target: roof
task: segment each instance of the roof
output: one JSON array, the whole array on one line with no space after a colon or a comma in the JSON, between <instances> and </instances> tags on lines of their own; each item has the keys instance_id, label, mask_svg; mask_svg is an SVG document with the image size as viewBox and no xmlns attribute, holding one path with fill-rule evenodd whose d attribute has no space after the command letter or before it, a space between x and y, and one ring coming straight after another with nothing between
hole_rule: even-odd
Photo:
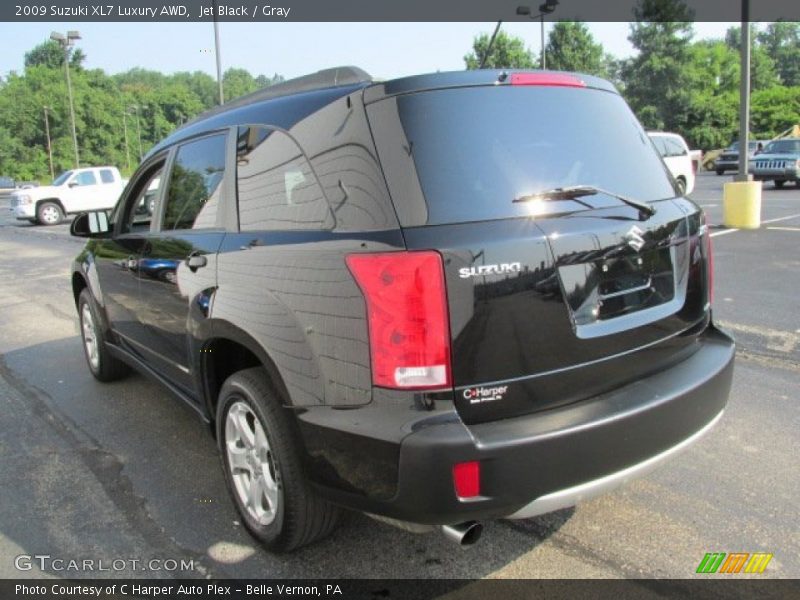
<instances>
[{"instance_id":1,"label":"roof","mask_svg":"<svg viewBox=\"0 0 800 600\"><path fill-rule=\"evenodd\" d=\"M176 130L148 152L148 157L183 139L208 131L243 123L267 123L288 129L298 121L338 98L371 84L373 80L369 74L357 67L347 66L324 70L269 86L233 100L202 113ZM269 115L268 119L263 118L265 114Z\"/></svg>"},{"instance_id":2,"label":"roof","mask_svg":"<svg viewBox=\"0 0 800 600\"><path fill-rule=\"evenodd\" d=\"M299 121L326 105L359 89L365 89L364 102L369 103L394 95L434 89L477 86L482 85L508 85L511 73L547 73L539 70L501 69L487 69L464 71L441 72L405 77L378 83L367 73L358 67L346 66L328 69L273 85L233 100L203 113L176 130L149 152L148 157L181 140L210 131L245 123L268 123L288 130ZM573 75L584 81L588 87L616 93L616 88L608 81L591 75L557 72L561 74Z\"/></svg>"}]
</instances>

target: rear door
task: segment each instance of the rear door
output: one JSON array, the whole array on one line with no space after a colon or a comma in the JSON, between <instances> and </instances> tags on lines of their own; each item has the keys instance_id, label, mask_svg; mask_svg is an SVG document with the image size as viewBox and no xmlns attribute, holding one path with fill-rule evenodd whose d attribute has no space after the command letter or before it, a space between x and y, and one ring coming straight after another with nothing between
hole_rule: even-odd
<instances>
[{"instance_id":1,"label":"rear door","mask_svg":"<svg viewBox=\"0 0 800 600\"><path fill-rule=\"evenodd\" d=\"M216 286L216 254L224 235L220 210L225 191L226 156L229 132L225 131L183 143L175 149L163 181L166 186L161 203L155 206L158 224L149 235L138 264L142 319L148 331L147 351L150 365L190 393L195 393L192 360L193 334L207 316L210 300Z\"/></svg>"},{"instance_id":2,"label":"rear door","mask_svg":"<svg viewBox=\"0 0 800 600\"><path fill-rule=\"evenodd\" d=\"M693 334L702 329L707 319L699 209L678 196L659 156L626 104L616 93L583 87L500 86L437 90L387 98L368 107L378 148L409 249L438 249L444 257L451 327L453 377L458 410L467 423L525 414L584 399L659 369L692 351ZM651 204L657 210L651 217L605 193L565 200L530 199L539 191L585 184Z\"/></svg>"}]
</instances>

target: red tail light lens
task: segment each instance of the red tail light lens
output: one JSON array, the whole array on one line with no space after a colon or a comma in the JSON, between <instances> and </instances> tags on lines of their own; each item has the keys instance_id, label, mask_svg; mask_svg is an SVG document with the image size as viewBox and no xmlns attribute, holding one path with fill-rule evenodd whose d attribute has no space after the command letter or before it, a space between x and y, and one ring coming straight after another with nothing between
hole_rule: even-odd
<instances>
[{"instance_id":1,"label":"red tail light lens","mask_svg":"<svg viewBox=\"0 0 800 600\"><path fill-rule=\"evenodd\" d=\"M713 247L710 228L708 228L707 217L704 212L702 218L705 233L704 233L706 248L705 246L707 276L708 296L709 303L713 303L714 289L714 270Z\"/></svg>"},{"instance_id":2,"label":"red tail light lens","mask_svg":"<svg viewBox=\"0 0 800 600\"><path fill-rule=\"evenodd\" d=\"M480 495L480 463L477 461L466 462L458 463L453 466L453 478L456 495L460 498L473 498Z\"/></svg>"},{"instance_id":3,"label":"red tail light lens","mask_svg":"<svg viewBox=\"0 0 800 600\"><path fill-rule=\"evenodd\" d=\"M451 386L450 362L450 339L448 314L442 258L436 251L350 254L345 260L366 300L373 385L399 389L439 389Z\"/></svg>"},{"instance_id":4,"label":"red tail light lens","mask_svg":"<svg viewBox=\"0 0 800 600\"><path fill-rule=\"evenodd\" d=\"M586 83L582 80L572 75L561 73L546 73L516 73L511 75L510 80L510 85L529 85L567 87L586 87Z\"/></svg>"}]
</instances>

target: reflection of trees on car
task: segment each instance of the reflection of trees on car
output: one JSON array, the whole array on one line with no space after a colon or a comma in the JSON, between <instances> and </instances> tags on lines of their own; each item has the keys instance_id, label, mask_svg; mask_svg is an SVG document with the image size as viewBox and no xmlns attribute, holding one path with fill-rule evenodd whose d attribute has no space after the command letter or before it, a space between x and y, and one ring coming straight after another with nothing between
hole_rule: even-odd
<instances>
[{"instance_id":1,"label":"reflection of trees on car","mask_svg":"<svg viewBox=\"0 0 800 600\"><path fill-rule=\"evenodd\" d=\"M208 168L205 176L198 172L184 167L176 163L173 169L170 181L166 214L164 220L165 228L176 229L188 229L193 227L194 219L206 202L216 189L222 178L222 169L216 169Z\"/></svg>"}]
</instances>

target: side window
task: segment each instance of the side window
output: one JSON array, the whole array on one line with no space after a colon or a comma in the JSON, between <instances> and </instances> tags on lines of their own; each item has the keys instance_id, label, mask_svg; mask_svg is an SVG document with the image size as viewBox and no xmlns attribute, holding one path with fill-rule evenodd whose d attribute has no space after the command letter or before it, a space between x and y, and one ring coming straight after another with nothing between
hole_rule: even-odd
<instances>
[{"instance_id":1,"label":"side window","mask_svg":"<svg viewBox=\"0 0 800 600\"><path fill-rule=\"evenodd\" d=\"M99 171L101 180L103 184L109 184L114 183L114 175L110 169L102 169Z\"/></svg>"},{"instance_id":2,"label":"side window","mask_svg":"<svg viewBox=\"0 0 800 600\"><path fill-rule=\"evenodd\" d=\"M169 180L162 231L207 228L214 227L225 168L226 134L219 134L183 144L178 148Z\"/></svg>"},{"instance_id":3,"label":"side window","mask_svg":"<svg viewBox=\"0 0 800 600\"><path fill-rule=\"evenodd\" d=\"M163 163L150 170L141 177L127 203L125 219L121 233L133 233L149 231L153 215L155 211L155 206L161 184L163 172Z\"/></svg>"},{"instance_id":4,"label":"side window","mask_svg":"<svg viewBox=\"0 0 800 600\"><path fill-rule=\"evenodd\" d=\"M79 185L79 186L96 185L97 181L95 175L93 171L84 171L79 173L78 173L73 181Z\"/></svg>"},{"instance_id":5,"label":"side window","mask_svg":"<svg viewBox=\"0 0 800 600\"><path fill-rule=\"evenodd\" d=\"M303 153L294 140L283 132L265 127L253 126L240 128L237 144L237 184L240 227L242 231L267 230L303 230L327 228L330 214L328 203L320 186Z\"/></svg>"},{"instance_id":6,"label":"side window","mask_svg":"<svg viewBox=\"0 0 800 600\"><path fill-rule=\"evenodd\" d=\"M686 150L682 143L678 139L672 138L665 138L664 140L666 148L667 156L682 156L687 154Z\"/></svg>"},{"instance_id":7,"label":"side window","mask_svg":"<svg viewBox=\"0 0 800 600\"><path fill-rule=\"evenodd\" d=\"M660 136L654 136L651 138L660 156L664 157L668 155L665 145L664 138Z\"/></svg>"}]
</instances>

